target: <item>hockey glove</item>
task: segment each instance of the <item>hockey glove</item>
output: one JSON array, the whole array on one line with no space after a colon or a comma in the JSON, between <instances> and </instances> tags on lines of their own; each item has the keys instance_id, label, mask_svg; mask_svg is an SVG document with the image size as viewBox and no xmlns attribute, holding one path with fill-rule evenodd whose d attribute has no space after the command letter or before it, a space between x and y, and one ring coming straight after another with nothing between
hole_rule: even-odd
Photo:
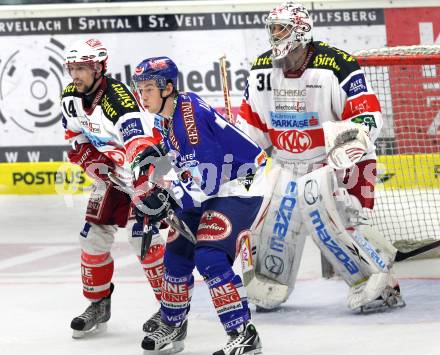
<instances>
[{"instance_id":1,"label":"hockey glove","mask_svg":"<svg viewBox=\"0 0 440 355\"><path fill-rule=\"evenodd\" d=\"M328 164L333 168L337 170L348 169L358 162L367 154L370 143L370 139L363 126L349 121L341 121L335 122L329 121L323 123L326 151Z\"/></svg>"},{"instance_id":2,"label":"hockey glove","mask_svg":"<svg viewBox=\"0 0 440 355\"><path fill-rule=\"evenodd\" d=\"M70 162L77 165L81 166L84 171L87 175L93 179L108 180L108 172L114 171L115 167L114 162L102 153L97 150L92 144L88 143L84 143L82 144L76 145L76 147L68 152L68 157Z\"/></svg>"},{"instance_id":3,"label":"hockey glove","mask_svg":"<svg viewBox=\"0 0 440 355\"><path fill-rule=\"evenodd\" d=\"M152 225L163 220L179 206L177 203L168 191L160 187L156 186L150 192L147 196L142 199L143 206L137 207L135 211L136 215L136 220L139 222L143 222L145 214L148 218L148 223Z\"/></svg>"},{"instance_id":4,"label":"hockey glove","mask_svg":"<svg viewBox=\"0 0 440 355\"><path fill-rule=\"evenodd\" d=\"M169 172L172 167L169 160L167 156L168 151L169 151L164 142L160 141L158 144L149 146L140 153L134 160L131 166L134 173L135 179L142 175L146 175L148 176L152 173L151 166L153 166L157 174L164 175Z\"/></svg>"}]
</instances>

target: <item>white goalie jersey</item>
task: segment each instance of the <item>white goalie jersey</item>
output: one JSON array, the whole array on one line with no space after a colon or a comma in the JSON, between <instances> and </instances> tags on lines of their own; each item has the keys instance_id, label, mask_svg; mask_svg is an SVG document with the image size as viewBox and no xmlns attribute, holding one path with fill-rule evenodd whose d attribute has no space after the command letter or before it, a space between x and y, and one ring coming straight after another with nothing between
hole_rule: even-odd
<instances>
[{"instance_id":1,"label":"white goalie jersey","mask_svg":"<svg viewBox=\"0 0 440 355\"><path fill-rule=\"evenodd\" d=\"M368 153L363 159L375 159L374 142L378 135L383 123L378 99L367 82L364 74L354 57L341 50L334 48L323 42L313 42L309 49L306 67L294 72L283 73L283 69L273 66L270 50L255 60L251 69L247 88L241 106L237 122L237 126L264 148L273 146L279 158L296 161L306 161L311 164L325 161L325 143L323 123L329 121L349 120L362 125L368 130L371 143L368 149Z\"/></svg>"},{"instance_id":2,"label":"white goalie jersey","mask_svg":"<svg viewBox=\"0 0 440 355\"><path fill-rule=\"evenodd\" d=\"M351 212L359 217L363 208L372 208L374 204L375 165L376 157L374 143L383 124L379 101L366 79L364 73L354 57L343 51L321 42L314 42L309 45L304 66L296 71L283 71L283 62L288 58L272 62L270 50L257 58L253 64L237 121L237 126L264 148L273 147L273 160L268 177L267 194L262 206L266 214L252 234L252 242L255 252L252 265L243 274L250 302L264 308L275 308L285 301L293 290L305 241L305 235L310 235L332 265L350 286L369 279L369 275L382 272L383 268L373 268L374 259L368 252L369 245L351 222ZM319 215L326 216L331 214L333 221L338 221L336 229L329 235L321 231L331 222L311 217ZM376 297L377 293L372 292L358 301L349 300L350 309L370 301L369 297ZM350 248L355 250L365 247L364 260L371 260L366 263L358 263ZM350 174L347 170L355 167L359 169L354 181L346 185L345 180ZM353 237L346 232L346 228L352 229L361 241L351 248ZM389 267L390 253L384 253L382 266ZM388 275L385 271L384 283L388 282ZM339 170L341 174L336 175L333 169ZM334 240L339 234L344 236Z\"/></svg>"}]
</instances>

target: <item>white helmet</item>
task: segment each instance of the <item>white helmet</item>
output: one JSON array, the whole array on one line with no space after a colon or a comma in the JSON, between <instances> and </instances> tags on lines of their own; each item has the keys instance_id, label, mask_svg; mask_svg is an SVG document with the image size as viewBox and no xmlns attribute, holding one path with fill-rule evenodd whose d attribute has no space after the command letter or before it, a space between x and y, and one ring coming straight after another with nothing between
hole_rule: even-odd
<instances>
[{"instance_id":1,"label":"white helmet","mask_svg":"<svg viewBox=\"0 0 440 355\"><path fill-rule=\"evenodd\" d=\"M304 48L308 42L312 42L312 33L313 23L310 15L308 11L303 5L287 1L274 9L270 12L266 20L266 28L269 34L269 40L272 46L272 55L273 59L281 59L296 48L301 44ZM277 25L282 27L274 34L275 27ZM280 33L282 33L282 38L278 37Z\"/></svg>"},{"instance_id":2,"label":"white helmet","mask_svg":"<svg viewBox=\"0 0 440 355\"><path fill-rule=\"evenodd\" d=\"M103 45L100 40L91 38L87 40L81 40L74 43L68 51L66 55L65 61L65 65L79 63L87 64L102 63L103 65L103 74L107 68L107 62L108 58L107 49Z\"/></svg>"}]
</instances>

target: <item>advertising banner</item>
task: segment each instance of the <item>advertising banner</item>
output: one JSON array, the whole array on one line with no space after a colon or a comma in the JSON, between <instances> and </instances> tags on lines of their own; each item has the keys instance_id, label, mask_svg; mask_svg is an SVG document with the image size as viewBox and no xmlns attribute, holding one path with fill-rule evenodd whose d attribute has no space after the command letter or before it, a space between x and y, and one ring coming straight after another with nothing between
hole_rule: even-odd
<instances>
[{"instance_id":1,"label":"advertising banner","mask_svg":"<svg viewBox=\"0 0 440 355\"><path fill-rule=\"evenodd\" d=\"M179 67L179 89L196 92L212 105L222 111L224 105L218 59L226 53L228 75L234 113L238 109L250 67L254 58L269 48L268 37L263 25L268 12L209 12L179 13L177 8L175 14L155 14L133 13L128 15L41 17L35 11L35 17L0 19L0 130L0 163L19 162L65 161L68 147L64 139L59 106L59 96L63 87L70 81L63 71L63 58L65 50L75 41L82 38L97 37L109 48L109 74L128 84L136 64L146 57L164 55L171 57ZM316 10L312 12L314 23L314 38L350 52L366 49L390 46L440 43L440 7L421 7L415 8ZM439 66L425 70L427 66L421 66L415 77L409 84L417 83L416 88L403 92L397 88L402 82L391 71L389 79L392 92L391 110L383 108L386 121L381 138L377 142L378 152L382 154L397 153L437 153L440 142L440 84L438 78ZM415 132L408 132L406 122L414 118L408 114L410 108L421 124Z\"/></svg>"},{"instance_id":2,"label":"advertising banner","mask_svg":"<svg viewBox=\"0 0 440 355\"><path fill-rule=\"evenodd\" d=\"M268 36L263 26L268 12L224 13L144 14L47 18L16 18L0 19L0 122L0 162L64 161L68 147L64 140L59 103L59 97L63 87L70 80L63 72L63 56L66 49L75 41L82 38L97 37L107 46L109 53L109 71L111 75L129 84L135 65L146 57L166 55L172 58L180 68L179 89L196 92L212 105L221 109L224 105L218 59L226 53L229 84L235 113L240 104L248 73L253 59L269 49ZM342 10L321 10L313 12L315 27L314 35L317 40L326 41L337 47L351 51L374 47L381 47L385 45L384 9L346 9Z\"/></svg>"},{"instance_id":3,"label":"advertising banner","mask_svg":"<svg viewBox=\"0 0 440 355\"><path fill-rule=\"evenodd\" d=\"M66 195L89 193L91 189L92 180L84 173L80 167L66 162L41 162L39 163L16 163L0 164L0 194L22 194L26 195L45 194L68 194Z\"/></svg>"}]
</instances>

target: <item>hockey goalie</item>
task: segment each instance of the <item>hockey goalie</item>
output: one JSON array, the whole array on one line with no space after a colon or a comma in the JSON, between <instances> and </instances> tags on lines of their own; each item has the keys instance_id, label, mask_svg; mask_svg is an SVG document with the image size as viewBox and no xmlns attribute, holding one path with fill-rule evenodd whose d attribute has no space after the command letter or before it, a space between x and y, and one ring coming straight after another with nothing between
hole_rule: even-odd
<instances>
[{"instance_id":1,"label":"hockey goalie","mask_svg":"<svg viewBox=\"0 0 440 355\"><path fill-rule=\"evenodd\" d=\"M310 236L328 261L349 286L347 302L349 308L356 311L371 311L404 305L397 280L393 276L392 270L396 249L373 228L364 211L373 208L376 171L375 141L383 124L379 103L355 58L343 51L312 39L313 24L310 14L302 5L286 2L269 13L266 24L272 49L258 57L253 64L237 122L238 127L266 149L272 147L272 164L269 174L271 184L268 188L261 219L248 244L247 253L252 252L252 260L243 270L249 300L261 310L277 308L286 301L294 289L306 236Z\"/></svg>"}]
</instances>

